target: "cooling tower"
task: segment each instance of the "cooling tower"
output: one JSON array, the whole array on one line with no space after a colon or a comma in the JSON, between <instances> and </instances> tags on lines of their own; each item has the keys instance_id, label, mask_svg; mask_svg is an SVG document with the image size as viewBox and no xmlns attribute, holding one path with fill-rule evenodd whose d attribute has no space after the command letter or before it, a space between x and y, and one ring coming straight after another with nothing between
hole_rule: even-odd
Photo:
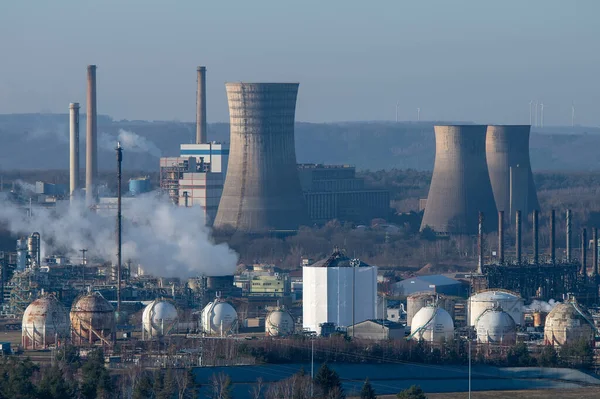
<instances>
[{"instance_id":1,"label":"cooling tower","mask_svg":"<svg viewBox=\"0 0 600 399\"><path fill-rule=\"evenodd\" d=\"M86 139L86 204L89 206L95 203L97 169L97 120L96 97L96 65L88 65L87 70L87 84Z\"/></svg>"},{"instance_id":2,"label":"cooling tower","mask_svg":"<svg viewBox=\"0 0 600 399\"><path fill-rule=\"evenodd\" d=\"M79 103L70 103L69 107L70 113L70 199L73 200L79 189Z\"/></svg>"},{"instance_id":3,"label":"cooling tower","mask_svg":"<svg viewBox=\"0 0 600 399\"><path fill-rule=\"evenodd\" d=\"M435 126L436 152L433 174L421 227L422 231L427 225L439 233L458 234L476 234L478 229L478 216L479 210L487 216L486 231L494 231L497 227L497 221L495 217L497 213L487 167L485 153L486 125L449 125L447 126Z\"/></svg>"},{"instance_id":4,"label":"cooling tower","mask_svg":"<svg viewBox=\"0 0 600 399\"><path fill-rule=\"evenodd\" d=\"M491 125L487 127L486 144L486 155L488 168L496 205L499 210L511 213L511 223L513 222L516 209L511 210L511 198L510 168L523 168L527 178L519 179L520 185L513 185L513 197L521 203L526 203L527 209L518 209L527 214L540 209L530 164L529 149L530 125Z\"/></svg>"},{"instance_id":5,"label":"cooling tower","mask_svg":"<svg viewBox=\"0 0 600 399\"><path fill-rule=\"evenodd\" d=\"M197 66L197 83L196 116L196 144L202 144L207 143L207 132L206 109L206 68L203 66Z\"/></svg>"},{"instance_id":6,"label":"cooling tower","mask_svg":"<svg viewBox=\"0 0 600 399\"><path fill-rule=\"evenodd\" d=\"M295 109L298 83L226 83L230 117L230 152L228 168L223 192L214 224L216 228L228 228L245 232L272 230L294 230L307 222L307 215L298 175L296 162L294 132Z\"/></svg>"}]
</instances>

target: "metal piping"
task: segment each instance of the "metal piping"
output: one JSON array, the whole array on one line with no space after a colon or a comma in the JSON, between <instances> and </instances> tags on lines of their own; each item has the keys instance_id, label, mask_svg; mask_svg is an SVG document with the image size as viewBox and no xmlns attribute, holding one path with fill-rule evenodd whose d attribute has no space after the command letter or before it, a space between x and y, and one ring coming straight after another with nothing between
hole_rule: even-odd
<instances>
[{"instance_id":1,"label":"metal piping","mask_svg":"<svg viewBox=\"0 0 600 399\"><path fill-rule=\"evenodd\" d=\"M571 261L571 234L572 236L571 229L571 211L569 208L566 212L566 261L569 262Z\"/></svg>"},{"instance_id":2,"label":"metal piping","mask_svg":"<svg viewBox=\"0 0 600 399\"><path fill-rule=\"evenodd\" d=\"M539 244L538 235L539 237L538 228L538 210L534 210L532 215L533 227L533 248L534 254L533 261L536 266L539 262Z\"/></svg>"},{"instance_id":3,"label":"metal piping","mask_svg":"<svg viewBox=\"0 0 600 399\"><path fill-rule=\"evenodd\" d=\"M79 103L70 103L69 107L70 115L70 200L73 201L79 188L79 130Z\"/></svg>"},{"instance_id":4,"label":"metal piping","mask_svg":"<svg viewBox=\"0 0 600 399\"><path fill-rule=\"evenodd\" d=\"M585 277L583 278L587 278L587 244L586 246L587 239L587 229L583 227L582 231L581 244L581 274Z\"/></svg>"},{"instance_id":5,"label":"metal piping","mask_svg":"<svg viewBox=\"0 0 600 399\"><path fill-rule=\"evenodd\" d=\"M196 110L196 144L202 144L207 143L207 132L206 109L206 68L203 66L197 66L197 87Z\"/></svg>"},{"instance_id":6,"label":"metal piping","mask_svg":"<svg viewBox=\"0 0 600 399\"><path fill-rule=\"evenodd\" d=\"M517 209L516 214L516 231L515 235L516 241L516 260L518 265L522 264L521 263L521 211Z\"/></svg>"},{"instance_id":7,"label":"metal piping","mask_svg":"<svg viewBox=\"0 0 600 399\"><path fill-rule=\"evenodd\" d=\"M478 217L478 264L477 273L479 274L483 274L483 238L483 230L484 216L483 212L480 211Z\"/></svg>"},{"instance_id":8,"label":"metal piping","mask_svg":"<svg viewBox=\"0 0 600 399\"><path fill-rule=\"evenodd\" d=\"M556 263L556 256L555 229L555 211L553 208L551 212L550 227L550 239L551 263L554 264Z\"/></svg>"},{"instance_id":9,"label":"metal piping","mask_svg":"<svg viewBox=\"0 0 600 399\"><path fill-rule=\"evenodd\" d=\"M87 70L87 88L86 121L86 206L94 205L96 198L96 193L97 163L97 119L96 96L96 65L88 65Z\"/></svg>"},{"instance_id":10,"label":"metal piping","mask_svg":"<svg viewBox=\"0 0 600 399\"><path fill-rule=\"evenodd\" d=\"M504 212L505 211L502 210L498 211L498 246L499 258L499 262L501 265L504 264Z\"/></svg>"}]
</instances>

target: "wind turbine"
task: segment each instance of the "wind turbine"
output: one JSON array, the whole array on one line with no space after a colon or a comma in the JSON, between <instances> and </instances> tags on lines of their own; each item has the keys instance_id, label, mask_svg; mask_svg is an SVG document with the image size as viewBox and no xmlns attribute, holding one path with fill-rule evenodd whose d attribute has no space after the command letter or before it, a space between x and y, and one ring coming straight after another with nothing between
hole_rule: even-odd
<instances>
[{"instance_id":1,"label":"wind turbine","mask_svg":"<svg viewBox=\"0 0 600 399\"><path fill-rule=\"evenodd\" d=\"M572 101L572 106L571 123L572 127L574 127L575 117L575 109L574 104Z\"/></svg>"},{"instance_id":2,"label":"wind turbine","mask_svg":"<svg viewBox=\"0 0 600 399\"><path fill-rule=\"evenodd\" d=\"M529 103L529 125L532 125L532 106L533 102L532 99Z\"/></svg>"},{"instance_id":3,"label":"wind turbine","mask_svg":"<svg viewBox=\"0 0 600 399\"><path fill-rule=\"evenodd\" d=\"M540 127L543 128L544 124L544 104L542 103L540 104L541 108L540 123Z\"/></svg>"},{"instance_id":4,"label":"wind turbine","mask_svg":"<svg viewBox=\"0 0 600 399\"><path fill-rule=\"evenodd\" d=\"M399 102L398 100L396 104L395 115L395 120L397 124L398 121L398 112L399 106Z\"/></svg>"},{"instance_id":5,"label":"wind turbine","mask_svg":"<svg viewBox=\"0 0 600 399\"><path fill-rule=\"evenodd\" d=\"M420 121L420 110L422 109L418 108L417 109L417 121Z\"/></svg>"},{"instance_id":6,"label":"wind turbine","mask_svg":"<svg viewBox=\"0 0 600 399\"><path fill-rule=\"evenodd\" d=\"M534 103L534 108L535 112L534 117L534 127L538 125L538 104L537 99Z\"/></svg>"}]
</instances>

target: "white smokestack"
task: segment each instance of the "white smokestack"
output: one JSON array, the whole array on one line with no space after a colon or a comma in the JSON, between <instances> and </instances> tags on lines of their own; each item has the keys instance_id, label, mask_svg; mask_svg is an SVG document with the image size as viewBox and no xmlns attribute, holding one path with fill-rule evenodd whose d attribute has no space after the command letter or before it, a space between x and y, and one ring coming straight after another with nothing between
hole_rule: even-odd
<instances>
[{"instance_id":1,"label":"white smokestack","mask_svg":"<svg viewBox=\"0 0 600 399\"><path fill-rule=\"evenodd\" d=\"M86 204L89 206L94 204L96 200L96 194L97 162L97 119L96 96L96 65L88 65L87 70L87 88L86 135Z\"/></svg>"},{"instance_id":2,"label":"white smokestack","mask_svg":"<svg viewBox=\"0 0 600 399\"><path fill-rule=\"evenodd\" d=\"M79 116L79 103L70 103L69 107L70 113L70 198L72 202L79 189Z\"/></svg>"}]
</instances>

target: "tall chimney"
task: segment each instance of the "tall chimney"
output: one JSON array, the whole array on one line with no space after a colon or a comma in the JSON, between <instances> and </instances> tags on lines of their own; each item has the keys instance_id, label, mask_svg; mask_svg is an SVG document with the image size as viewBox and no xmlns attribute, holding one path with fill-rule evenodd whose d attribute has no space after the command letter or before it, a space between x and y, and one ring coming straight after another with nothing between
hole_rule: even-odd
<instances>
[{"instance_id":1,"label":"tall chimney","mask_svg":"<svg viewBox=\"0 0 600 399\"><path fill-rule=\"evenodd\" d=\"M593 261L592 272L592 276L596 277L598 274L598 229L597 227L593 227L592 231L593 243Z\"/></svg>"},{"instance_id":2,"label":"tall chimney","mask_svg":"<svg viewBox=\"0 0 600 399\"><path fill-rule=\"evenodd\" d=\"M504 211L502 210L498 212L498 246L499 260L499 264L503 265L504 263Z\"/></svg>"},{"instance_id":3,"label":"tall chimney","mask_svg":"<svg viewBox=\"0 0 600 399\"><path fill-rule=\"evenodd\" d=\"M96 194L97 162L97 118L96 95L96 65L88 65L87 70L87 106L86 115L86 204L89 206L94 204L96 200Z\"/></svg>"},{"instance_id":4,"label":"tall chimney","mask_svg":"<svg viewBox=\"0 0 600 399\"><path fill-rule=\"evenodd\" d=\"M197 66L197 98L196 103L197 107L196 112L196 144L202 144L207 143L207 131L206 108L206 68L203 66Z\"/></svg>"},{"instance_id":5,"label":"tall chimney","mask_svg":"<svg viewBox=\"0 0 600 399\"><path fill-rule=\"evenodd\" d=\"M515 235L516 241L516 261L518 265L521 265L521 211L517 209L516 214L516 226L515 231L516 231Z\"/></svg>"},{"instance_id":6,"label":"tall chimney","mask_svg":"<svg viewBox=\"0 0 600 399\"><path fill-rule=\"evenodd\" d=\"M533 260L535 265L538 265L539 261L539 242L538 237L539 239L538 226L538 210L534 210L533 213L532 217L533 227L533 244L534 258Z\"/></svg>"},{"instance_id":7,"label":"tall chimney","mask_svg":"<svg viewBox=\"0 0 600 399\"><path fill-rule=\"evenodd\" d=\"M587 232L586 228L582 228L581 247L581 274L583 275L584 279L587 279L587 247L586 243L587 239Z\"/></svg>"},{"instance_id":8,"label":"tall chimney","mask_svg":"<svg viewBox=\"0 0 600 399\"><path fill-rule=\"evenodd\" d=\"M556 260L556 256L555 229L555 211L553 208L551 212L550 227L550 236L551 264L555 264Z\"/></svg>"},{"instance_id":9,"label":"tall chimney","mask_svg":"<svg viewBox=\"0 0 600 399\"><path fill-rule=\"evenodd\" d=\"M121 272L122 264L122 149L119 141L116 149L117 169L117 240L117 312L121 312L121 282L122 270Z\"/></svg>"},{"instance_id":10,"label":"tall chimney","mask_svg":"<svg viewBox=\"0 0 600 399\"><path fill-rule=\"evenodd\" d=\"M567 208L566 215L566 260L567 262L571 262L571 234L572 236L571 227L571 210Z\"/></svg>"},{"instance_id":11,"label":"tall chimney","mask_svg":"<svg viewBox=\"0 0 600 399\"><path fill-rule=\"evenodd\" d=\"M483 228L484 216L483 212L479 211L478 224L478 264L477 273L479 274L483 274L483 254L484 250L483 245Z\"/></svg>"},{"instance_id":12,"label":"tall chimney","mask_svg":"<svg viewBox=\"0 0 600 399\"><path fill-rule=\"evenodd\" d=\"M79 116L79 103L70 103L69 107L70 113L70 200L73 201L79 189Z\"/></svg>"}]
</instances>

